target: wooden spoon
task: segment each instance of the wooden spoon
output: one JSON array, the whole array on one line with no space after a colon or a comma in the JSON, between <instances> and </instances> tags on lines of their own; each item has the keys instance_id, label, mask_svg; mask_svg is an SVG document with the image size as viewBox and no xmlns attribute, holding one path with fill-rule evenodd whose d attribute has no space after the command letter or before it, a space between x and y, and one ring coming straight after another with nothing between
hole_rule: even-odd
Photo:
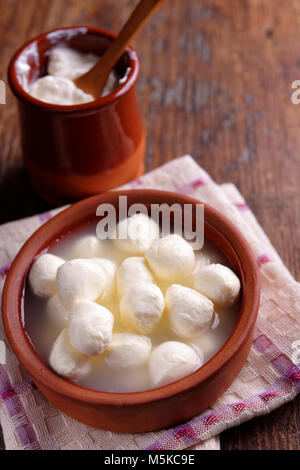
<instances>
[{"instance_id":1,"label":"wooden spoon","mask_svg":"<svg viewBox=\"0 0 300 470\"><path fill-rule=\"evenodd\" d=\"M165 0L141 0L121 30L119 34L93 68L83 75L74 80L75 85L87 93L92 95L96 99L100 97L108 78L110 72L123 53L128 44L155 12L162 4Z\"/></svg>"}]
</instances>

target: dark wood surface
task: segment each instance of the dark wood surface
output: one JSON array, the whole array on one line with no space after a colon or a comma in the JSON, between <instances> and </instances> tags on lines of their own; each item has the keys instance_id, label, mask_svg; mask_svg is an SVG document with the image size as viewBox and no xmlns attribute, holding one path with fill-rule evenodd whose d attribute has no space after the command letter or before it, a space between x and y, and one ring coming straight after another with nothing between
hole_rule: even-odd
<instances>
[{"instance_id":1,"label":"dark wood surface","mask_svg":"<svg viewBox=\"0 0 300 470\"><path fill-rule=\"evenodd\" d=\"M296 278L300 280L300 107L291 103L291 83L300 78L300 2L296 0L166 0L165 6L160 10L134 42L141 60L141 73L139 81L139 98L148 133L146 171L185 153L190 153L212 176L217 182L232 181L238 186L281 256ZM99 26L117 32L137 2L133 0L0 0L0 79L6 80L6 69L13 52L25 41L37 34L54 27L82 24ZM48 206L34 194L23 166L20 149L15 101L8 90L6 105L0 105L0 223L46 210ZM299 399L264 417L260 417L221 434L222 449L299 449Z\"/></svg>"}]
</instances>

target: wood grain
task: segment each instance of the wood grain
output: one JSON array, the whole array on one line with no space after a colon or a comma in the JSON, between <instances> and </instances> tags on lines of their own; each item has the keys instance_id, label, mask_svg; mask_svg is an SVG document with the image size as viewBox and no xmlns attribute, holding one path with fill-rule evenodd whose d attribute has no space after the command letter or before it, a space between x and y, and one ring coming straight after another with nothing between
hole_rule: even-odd
<instances>
[{"instance_id":1,"label":"wood grain","mask_svg":"<svg viewBox=\"0 0 300 470\"><path fill-rule=\"evenodd\" d=\"M291 83L300 78L300 55L299 50L300 28L300 4L298 0L202 0L168 0L134 42L141 60L141 74L138 87L141 107L146 123L148 138L146 160L146 171L185 153L190 153L212 176L217 182L232 181L238 186L281 256L295 277L300 281L300 106L291 104ZM6 68L13 53L24 41L41 32L54 27L82 24L98 26L118 32L136 4L137 0L124 0L117 2L110 0L27 0L26 4L17 0L0 0L0 34L1 60L0 79L6 79ZM15 101L8 91L7 105L0 105L0 219L1 223L45 210L48 206L33 193L23 166L20 152ZM258 418L226 432L221 437L223 449L299 449L299 399L266 416Z\"/></svg>"}]
</instances>

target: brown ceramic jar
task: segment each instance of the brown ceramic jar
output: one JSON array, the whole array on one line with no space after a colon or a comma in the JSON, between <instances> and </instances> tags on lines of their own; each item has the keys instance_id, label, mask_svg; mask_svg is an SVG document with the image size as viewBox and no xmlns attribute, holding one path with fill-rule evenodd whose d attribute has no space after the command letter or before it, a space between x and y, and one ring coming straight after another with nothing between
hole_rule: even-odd
<instances>
[{"instance_id":1,"label":"brown ceramic jar","mask_svg":"<svg viewBox=\"0 0 300 470\"><path fill-rule=\"evenodd\" d=\"M108 95L89 103L69 106L56 105L43 102L31 96L24 88L25 81L31 82L46 74L49 50L59 45L64 45L83 52L90 52L101 55L115 36L111 33L97 28L87 27L69 27L48 32L34 38L17 51L10 63L8 73L9 84L18 101L21 131L22 152L34 187L41 197L55 205L77 200L115 187L139 176L143 171L143 159L145 147L145 132L138 105L135 86L139 70L139 62L136 52L129 46L114 69L121 78L127 73L126 80ZM28 64L31 70L23 76L20 72L20 64Z\"/></svg>"}]
</instances>

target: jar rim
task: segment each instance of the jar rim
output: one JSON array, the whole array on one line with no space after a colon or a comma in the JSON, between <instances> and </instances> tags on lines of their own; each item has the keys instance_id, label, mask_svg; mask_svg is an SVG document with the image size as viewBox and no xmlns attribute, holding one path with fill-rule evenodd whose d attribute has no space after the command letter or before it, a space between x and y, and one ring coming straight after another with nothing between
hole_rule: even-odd
<instances>
[{"instance_id":1,"label":"jar rim","mask_svg":"<svg viewBox=\"0 0 300 470\"><path fill-rule=\"evenodd\" d=\"M113 103L129 91L134 85L137 79L139 68L139 60L136 51L130 46L127 47L125 52L129 57L129 64L130 70L124 82L120 83L113 91L106 95L98 98L90 102L86 103L71 105L61 105L44 102L30 95L23 87L18 77L17 65L23 53L34 45L45 40L49 40L49 36L61 33L61 39L68 39L68 32L74 30L73 38L76 34L89 35L98 35L112 40L116 38L116 34L106 30L99 28L87 26L72 26L70 27L56 28L41 34L31 39L18 49L11 60L8 69L8 80L13 93L19 99L41 108L46 111L63 112L63 113L70 112L72 113L97 110Z\"/></svg>"}]
</instances>

